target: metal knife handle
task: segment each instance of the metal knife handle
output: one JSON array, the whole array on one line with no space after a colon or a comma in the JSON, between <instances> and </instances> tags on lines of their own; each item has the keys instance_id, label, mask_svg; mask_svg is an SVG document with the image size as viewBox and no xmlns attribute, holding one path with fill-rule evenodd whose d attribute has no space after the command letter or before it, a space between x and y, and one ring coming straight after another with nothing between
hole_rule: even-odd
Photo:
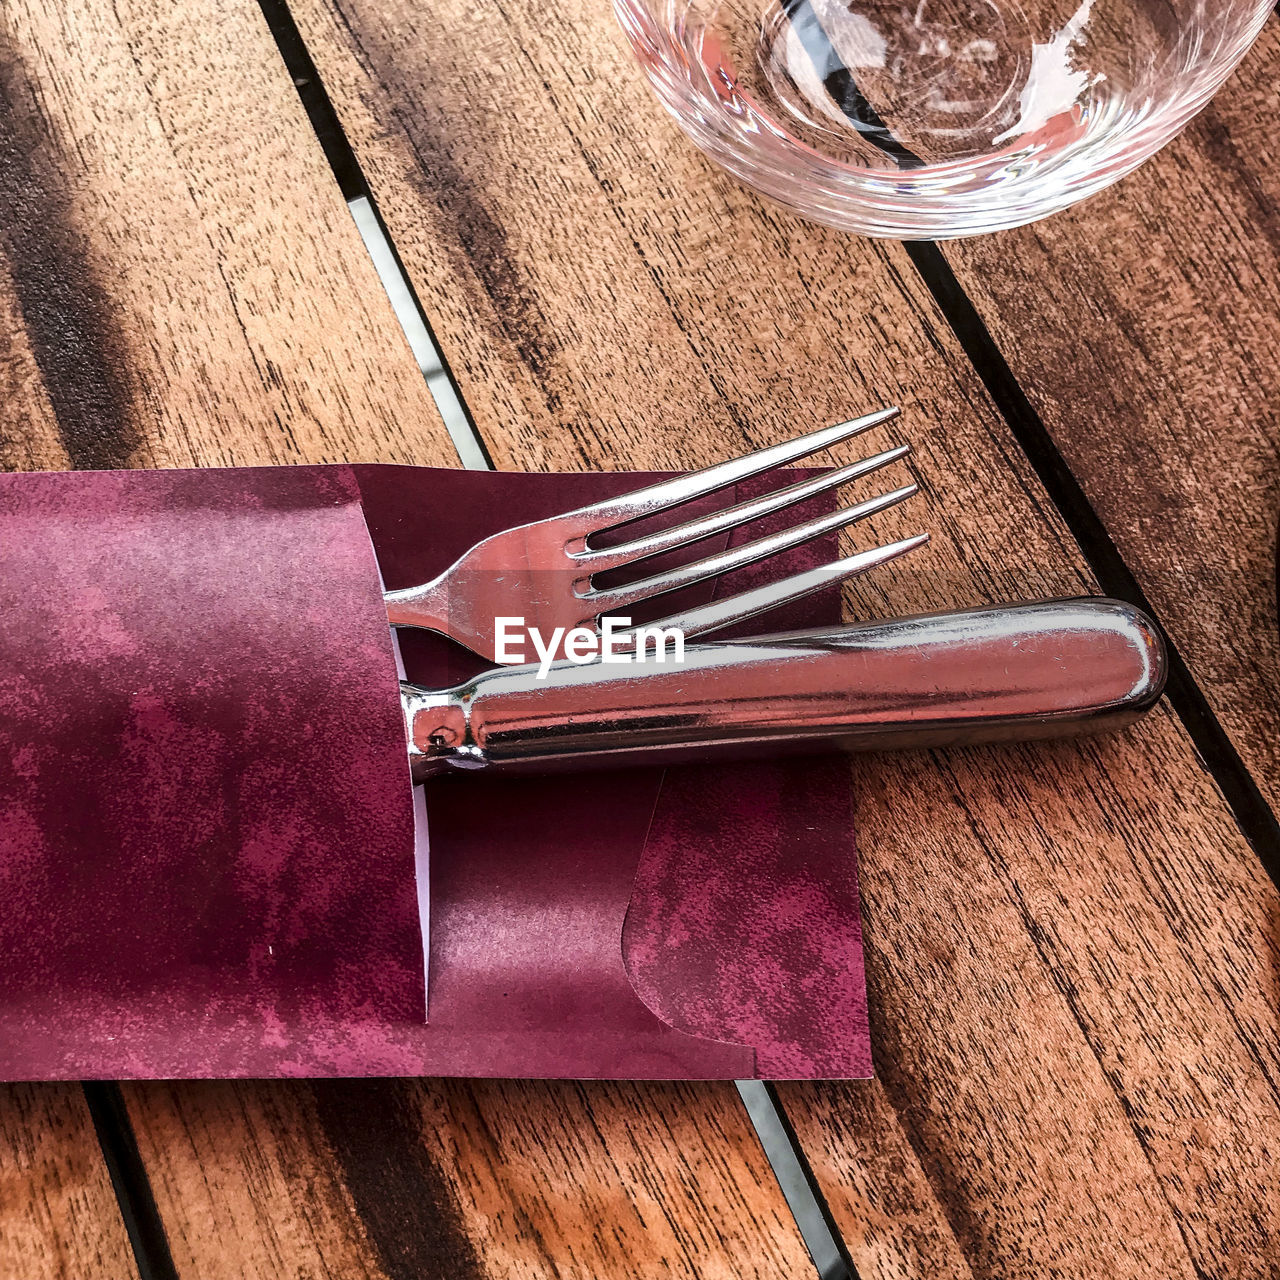
<instances>
[{"instance_id":1,"label":"metal knife handle","mask_svg":"<svg viewBox=\"0 0 1280 1280\"><path fill-rule=\"evenodd\" d=\"M857 750L1048 738L1129 724L1158 701L1167 674L1164 646L1152 622L1141 611L1113 599L1085 598L983 608L687 647L683 663L555 663L543 680L534 666L495 668L450 691L431 691L405 684L402 693L415 780L451 770L485 767L529 771L828 749Z\"/></svg>"}]
</instances>

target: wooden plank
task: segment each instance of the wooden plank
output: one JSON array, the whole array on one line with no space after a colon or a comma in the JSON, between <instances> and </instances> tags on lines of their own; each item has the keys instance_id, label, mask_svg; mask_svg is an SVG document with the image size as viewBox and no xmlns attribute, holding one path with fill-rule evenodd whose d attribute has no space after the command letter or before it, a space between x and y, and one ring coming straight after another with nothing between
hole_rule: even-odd
<instances>
[{"instance_id":1,"label":"wooden plank","mask_svg":"<svg viewBox=\"0 0 1280 1280\"><path fill-rule=\"evenodd\" d=\"M441 462L452 457L444 432L320 156L256 9L189 4L50 4L35 0L6 7L0 32L7 139L0 155L7 319L16 336L4 368L7 387L27 392L5 415L9 465L215 465L358 459ZM236 108L251 112L256 127L242 127Z\"/></svg>"},{"instance_id":2,"label":"wooden plank","mask_svg":"<svg viewBox=\"0 0 1280 1280\"><path fill-rule=\"evenodd\" d=\"M1280 26L1273 21L1219 96L1164 153L1110 192L1032 228L945 247L947 256L1147 594L1157 605L1227 730L1272 805L1280 807L1280 680L1280 643L1275 614L1275 545L1280 506L1280 369L1275 356L1280 349L1280 151L1272 131Z\"/></svg>"},{"instance_id":3,"label":"wooden plank","mask_svg":"<svg viewBox=\"0 0 1280 1280\"><path fill-rule=\"evenodd\" d=\"M206 1275L218 1241L231 1232L238 1240L237 1273L362 1276L620 1276L637 1274L724 1277L802 1274L807 1262L781 1198L762 1194L772 1175L732 1104L732 1086L624 1086L595 1083L336 1081L309 1085L220 1083L148 1086L137 1112L143 1119L140 1140L164 1204L180 1274Z\"/></svg>"},{"instance_id":4,"label":"wooden plank","mask_svg":"<svg viewBox=\"0 0 1280 1280\"><path fill-rule=\"evenodd\" d=\"M129 1086L130 1107L180 1275L204 1276L215 1261L244 1275L448 1276L626 1276L638 1274L721 1278L803 1274L808 1257L762 1152L730 1085L445 1081L220 1082Z\"/></svg>"},{"instance_id":5,"label":"wooden plank","mask_svg":"<svg viewBox=\"0 0 1280 1280\"><path fill-rule=\"evenodd\" d=\"M1280 1159L1273 931L1276 896L1174 718L1163 709L1136 733L1094 744L882 757L857 764L872 1002L881 1078L876 1084L791 1086L783 1091L862 1274L1042 1276L1269 1275L1279 1257L1280 1213L1272 1195ZM905 562L852 593L860 613L1077 591L1091 584L1078 552L899 249L839 236L764 207L701 161L652 104L607 13L576 0L531 14L493 0L419 8L404 0L303 0L298 20L486 441L503 466L691 465L892 399L906 404L936 546L927 564ZM866 538L912 529L920 513L884 518Z\"/></svg>"},{"instance_id":6,"label":"wooden plank","mask_svg":"<svg viewBox=\"0 0 1280 1280\"><path fill-rule=\"evenodd\" d=\"M136 1275L135 1265L82 1091L76 1085L7 1085L0 1087L0 1166L6 1171L0 1191L0 1273L38 1277L68 1275ZM23 323L10 263L14 209L23 217L21 202L14 202L14 187L29 180L16 170L14 142L0 149L0 224L6 227L0 277L0 402L6 406L0 432L0 462L9 467L53 467L66 465L66 457ZM13 126L15 81L20 82L20 69L6 56L0 58L0 126L7 140L22 136Z\"/></svg>"},{"instance_id":7,"label":"wooden plank","mask_svg":"<svg viewBox=\"0 0 1280 1280\"><path fill-rule=\"evenodd\" d=\"M77 1085L27 1084L0 1086L0 1270L0 1274L34 1280L72 1276L131 1277L138 1273L81 1089Z\"/></svg>"},{"instance_id":8,"label":"wooden plank","mask_svg":"<svg viewBox=\"0 0 1280 1280\"><path fill-rule=\"evenodd\" d=\"M8 466L213 465L360 459L448 464L454 456L256 5L122 3L115 6L33 4L8 12L3 64L14 150L0 155L5 279L0 297L7 338L0 379L9 407L2 445ZM500 1274L507 1261L531 1274L628 1275L638 1257L675 1276L794 1273L806 1264L803 1246L731 1087L654 1091L652 1106L626 1087L476 1086L128 1085L124 1092L181 1274L286 1274L401 1275L408 1256L421 1273ZM15 1187L1 1217L32 1239L18 1202L47 1189ZM391 1176L381 1146L404 1158ZM87 1221L83 1257L102 1228Z\"/></svg>"}]
</instances>

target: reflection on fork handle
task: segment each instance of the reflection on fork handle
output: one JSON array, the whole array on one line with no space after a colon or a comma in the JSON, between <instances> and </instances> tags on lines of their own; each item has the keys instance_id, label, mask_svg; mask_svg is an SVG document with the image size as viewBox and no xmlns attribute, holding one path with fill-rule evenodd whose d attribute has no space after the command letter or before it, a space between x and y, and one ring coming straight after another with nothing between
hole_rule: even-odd
<instances>
[{"instance_id":1,"label":"reflection on fork handle","mask_svg":"<svg viewBox=\"0 0 1280 1280\"><path fill-rule=\"evenodd\" d=\"M1129 724L1158 701L1166 675L1165 649L1153 623L1139 610L1112 599L1088 598L981 608L686 648L683 663L555 663L543 679L534 665L488 670L460 687L440 692L401 686L414 779L461 769L539 771L834 749L857 750L1048 738Z\"/></svg>"}]
</instances>

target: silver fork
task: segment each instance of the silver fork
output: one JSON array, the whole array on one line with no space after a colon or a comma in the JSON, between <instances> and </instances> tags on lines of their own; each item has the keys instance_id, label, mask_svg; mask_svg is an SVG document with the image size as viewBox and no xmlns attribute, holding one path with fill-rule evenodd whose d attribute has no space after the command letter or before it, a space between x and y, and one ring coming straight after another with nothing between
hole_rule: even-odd
<instances>
[{"instance_id":1,"label":"silver fork","mask_svg":"<svg viewBox=\"0 0 1280 1280\"><path fill-rule=\"evenodd\" d=\"M390 624L437 630L493 661L500 661L496 619L516 616L546 637L582 626L599 632L601 616L631 609L660 596L765 559L897 505L919 491L913 483L701 559L618 586L596 585L597 575L633 565L733 529L870 474L907 456L910 446L902 445L700 517L611 546L592 545L602 534L798 460L893 419L899 410L888 408L753 453L550 518L497 533L475 545L437 578L420 586L388 592L385 597ZM865 551L702 606L685 609L647 623L648 627L679 628L687 637L721 629L888 562L929 540L926 533Z\"/></svg>"}]
</instances>

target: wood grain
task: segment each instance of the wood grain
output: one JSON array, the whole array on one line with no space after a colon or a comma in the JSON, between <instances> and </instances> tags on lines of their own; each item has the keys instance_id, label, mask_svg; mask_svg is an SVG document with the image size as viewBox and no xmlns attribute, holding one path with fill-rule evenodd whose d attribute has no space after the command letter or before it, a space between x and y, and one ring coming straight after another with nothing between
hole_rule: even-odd
<instances>
[{"instance_id":1,"label":"wood grain","mask_svg":"<svg viewBox=\"0 0 1280 1280\"><path fill-rule=\"evenodd\" d=\"M1280 1267L1280 1102L1277 1098L1276 896L1178 725L1164 709L1136 733L1087 745L888 756L856 766L879 1083L787 1087L784 1097L865 1276L1266 1276ZM931 560L898 565L852 595L859 612L913 609L1088 588L1087 568L901 252L803 225L757 202L703 162L652 106L608 13L578 0L533 13L495 0L434 6L429 16L404 0L303 0L298 19L489 448L504 466L691 465L892 399L903 403L929 501L923 514L936 538ZM914 518L899 513L865 536L911 529Z\"/></svg>"},{"instance_id":2,"label":"wood grain","mask_svg":"<svg viewBox=\"0 0 1280 1280\"><path fill-rule=\"evenodd\" d=\"M112 6L27 4L3 14L4 145L0 147L0 317L5 323L0 375L6 406L2 460L13 467L255 464L350 459L452 463L455 457L255 4L119 2ZM731 1088L641 1091L618 1087L457 1085L128 1085L124 1091L180 1273L192 1277L287 1275L627 1275L638 1258L671 1275L794 1275L807 1264L803 1246ZM52 1158L20 1164L5 1199L4 1230L24 1246L44 1249L53 1272L93 1276L96 1242L119 1215L60 1226L81 1235L75 1266L60 1267L61 1236L25 1207L57 1192ZM81 1116L80 1161L97 1153ZM14 1141L46 1142L40 1128L26 1135L19 1116ZM46 1108L51 1126L61 1094L52 1091Z\"/></svg>"},{"instance_id":3,"label":"wood grain","mask_svg":"<svg viewBox=\"0 0 1280 1280\"><path fill-rule=\"evenodd\" d=\"M1114 189L1036 227L945 247L948 258L1123 554L1160 611L1220 718L1273 807L1280 807L1280 648L1275 601L1275 543L1280 510L1280 183L1280 151L1273 133L1280 27L1274 19L1220 95L1163 154Z\"/></svg>"},{"instance_id":4,"label":"wood grain","mask_svg":"<svg viewBox=\"0 0 1280 1280\"><path fill-rule=\"evenodd\" d=\"M180 1274L194 1276L352 1276L407 1280L423 1277L620 1277L638 1274L722 1278L802 1275L809 1264L803 1243L731 1085L444 1081L221 1082L129 1085L130 1108Z\"/></svg>"},{"instance_id":5,"label":"wood grain","mask_svg":"<svg viewBox=\"0 0 1280 1280\"><path fill-rule=\"evenodd\" d=\"M59 1277L136 1277L135 1263L83 1096L78 1085L29 1084L0 1086L0 1275L28 1280L54 1280Z\"/></svg>"},{"instance_id":6,"label":"wood grain","mask_svg":"<svg viewBox=\"0 0 1280 1280\"><path fill-rule=\"evenodd\" d=\"M729 1100L733 1086L623 1086L594 1083L323 1081L308 1085L220 1083L148 1086L140 1138L164 1203L181 1274L502 1277L653 1275L724 1277L803 1274L807 1261L781 1198L768 1202L758 1191L772 1175ZM240 1241L233 1265L217 1266L216 1241L229 1231Z\"/></svg>"},{"instance_id":7,"label":"wood grain","mask_svg":"<svg viewBox=\"0 0 1280 1280\"><path fill-rule=\"evenodd\" d=\"M5 125L0 167L3 316L9 338L0 371L7 391L3 459L11 466L219 465L357 459L440 462L453 458L442 427L328 172L256 9L248 5L33 3L10 4L0 18L0 105Z\"/></svg>"}]
</instances>

